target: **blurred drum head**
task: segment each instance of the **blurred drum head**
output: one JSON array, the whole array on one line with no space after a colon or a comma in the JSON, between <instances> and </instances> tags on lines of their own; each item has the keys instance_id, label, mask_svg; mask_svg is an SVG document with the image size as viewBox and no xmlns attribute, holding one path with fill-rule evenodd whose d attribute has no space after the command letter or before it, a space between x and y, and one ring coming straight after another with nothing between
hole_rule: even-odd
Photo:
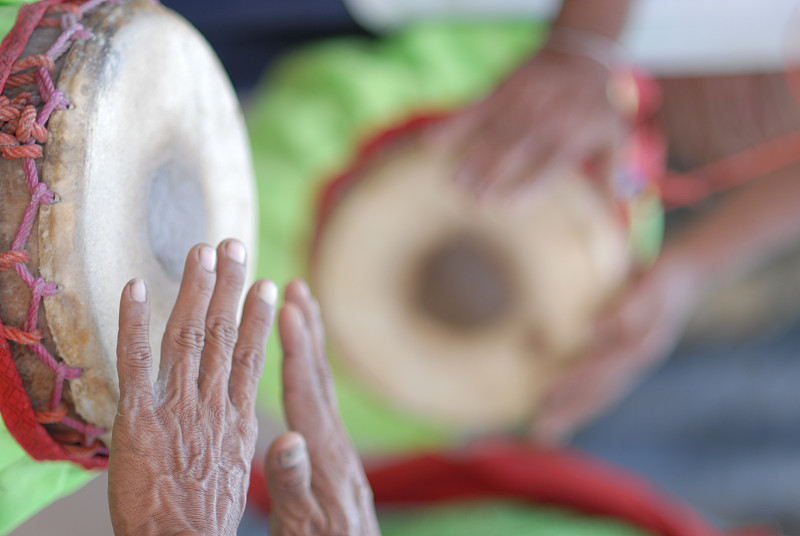
<instances>
[{"instance_id":1,"label":"blurred drum head","mask_svg":"<svg viewBox=\"0 0 800 536\"><path fill-rule=\"evenodd\" d=\"M380 396L396 407L424 419L467 432L487 431L517 425L533 414L546 385L567 366L585 342L590 319L627 276L631 258L627 243L627 228L608 192L576 169L565 170L533 203L507 207L481 206L454 182L455 158L451 153L433 151L409 134L385 144L351 175L343 192L332 203L320 228L313 271L321 307L332 340L343 362Z\"/></svg>"}]
</instances>

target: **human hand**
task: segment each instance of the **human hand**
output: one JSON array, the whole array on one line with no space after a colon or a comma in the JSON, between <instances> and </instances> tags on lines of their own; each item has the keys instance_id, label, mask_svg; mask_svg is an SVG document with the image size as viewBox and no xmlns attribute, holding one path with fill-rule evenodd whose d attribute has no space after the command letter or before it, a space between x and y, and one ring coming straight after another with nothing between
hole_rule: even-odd
<instances>
[{"instance_id":1,"label":"human hand","mask_svg":"<svg viewBox=\"0 0 800 536\"><path fill-rule=\"evenodd\" d=\"M455 180L479 197L492 197L505 200L530 194L566 165L580 165L587 160L595 160L595 168L608 175L615 166L614 156L621 136L623 123L619 114L609 101L606 92L610 74L607 68L587 57L559 52L545 48L516 71L487 98L437 127L429 137L434 145L440 147L455 147L459 165Z\"/></svg>"},{"instance_id":2,"label":"human hand","mask_svg":"<svg viewBox=\"0 0 800 536\"><path fill-rule=\"evenodd\" d=\"M284 411L291 431L280 436L272 443L266 458L266 473L273 506L271 518L271 533L277 536L292 535L331 535L346 534L356 536L379 535L379 530L375 515L371 490L360 462L340 418L331 375L325 351L325 336L318 306L304 282L297 280L287 286L284 306L279 315L279 327L284 356L282 369Z\"/></svg>"},{"instance_id":3,"label":"human hand","mask_svg":"<svg viewBox=\"0 0 800 536\"><path fill-rule=\"evenodd\" d=\"M595 325L592 348L582 361L569 370L548 389L534 424L534 437L543 443L556 444L565 441L581 426L604 411L627 393L637 381L664 359L677 343L693 310L700 293L700 284L690 260L666 249L664 254L650 271L639 276L608 309L602 313Z\"/></svg>"},{"instance_id":4,"label":"human hand","mask_svg":"<svg viewBox=\"0 0 800 536\"><path fill-rule=\"evenodd\" d=\"M272 281L258 281L247 295L240 325L236 326L237 308L245 278L245 249L238 241L230 240L221 243L216 252L208 246L195 246L188 255L180 290L164 334L158 378L154 384L151 378L152 359L148 339L150 307L144 282L134 279L123 289L120 311L120 327L117 351L120 392L118 411L114 425L109 466L109 504L115 535L235 535L244 508L257 430L254 405L257 384L262 372L266 343L272 324L278 291Z\"/></svg>"}]
</instances>

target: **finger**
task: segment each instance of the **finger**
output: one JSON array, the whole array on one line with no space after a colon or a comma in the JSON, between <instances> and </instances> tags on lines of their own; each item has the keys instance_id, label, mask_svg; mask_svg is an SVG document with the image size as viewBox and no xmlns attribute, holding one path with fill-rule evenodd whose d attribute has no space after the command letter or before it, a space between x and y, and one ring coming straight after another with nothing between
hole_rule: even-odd
<instances>
[{"instance_id":1,"label":"finger","mask_svg":"<svg viewBox=\"0 0 800 536\"><path fill-rule=\"evenodd\" d=\"M562 398L558 406L547 410L543 410L541 419L536 423L536 437L546 444L557 444L565 442L582 426L602 413L626 393L625 386L609 373L602 373L591 378L586 378L578 388L574 388L567 397Z\"/></svg>"},{"instance_id":2,"label":"finger","mask_svg":"<svg viewBox=\"0 0 800 536\"><path fill-rule=\"evenodd\" d=\"M625 346L625 341L632 341L651 328L656 319L654 316L656 308L646 287L647 281L646 276L635 281L632 285L628 286L594 322L592 326L592 346L604 351Z\"/></svg>"},{"instance_id":3,"label":"finger","mask_svg":"<svg viewBox=\"0 0 800 536\"><path fill-rule=\"evenodd\" d=\"M589 158L590 169L593 173L592 177L596 183L602 186L606 195L613 196L616 190L616 179L620 168L621 144L621 134L619 128L614 127L607 132L602 143L595 149L594 154Z\"/></svg>"},{"instance_id":4,"label":"finger","mask_svg":"<svg viewBox=\"0 0 800 536\"><path fill-rule=\"evenodd\" d=\"M320 309L318 304L311 294L309 287L305 281L298 279L293 281L287 286L286 295L286 300L297 306L302 313L311 337L312 349L312 355L319 383L329 408L333 410L337 407L334 384L326 352L324 325L322 321Z\"/></svg>"},{"instance_id":5,"label":"finger","mask_svg":"<svg viewBox=\"0 0 800 536\"><path fill-rule=\"evenodd\" d=\"M455 148L458 152L462 152L467 141L472 138L479 129L480 124L485 120L486 111L490 106L486 99L470 106L454 115L435 122L422 131L422 140L425 145L435 150L449 150Z\"/></svg>"},{"instance_id":6,"label":"finger","mask_svg":"<svg viewBox=\"0 0 800 536\"><path fill-rule=\"evenodd\" d=\"M265 464L268 489L273 503L272 520L273 530L278 533L310 534L318 533L313 530L315 521L320 519L321 509L311 491L311 467L305 441L302 435L295 432L288 432L275 439L268 451Z\"/></svg>"},{"instance_id":7,"label":"finger","mask_svg":"<svg viewBox=\"0 0 800 536\"><path fill-rule=\"evenodd\" d=\"M540 410L541 417L536 424L536 436L546 442L556 443L564 441L581 425L604 411L617 400L626 394L642 371L643 367L638 358L643 352L643 336L633 336L616 339L600 352L587 357L554 383L543 398Z\"/></svg>"},{"instance_id":8,"label":"finger","mask_svg":"<svg viewBox=\"0 0 800 536\"><path fill-rule=\"evenodd\" d=\"M458 184L477 194L482 190L491 179L487 174L492 167L508 153L508 149L520 141L529 126L527 122L513 116L510 110L502 105L494 105L491 111L473 130L470 137L462 141L460 162L457 162L456 179Z\"/></svg>"},{"instance_id":9,"label":"finger","mask_svg":"<svg viewBox=\"0 0 800 536\"><path fill-rule=\"evenodd\" d=\"M246 299L236 347L234 351L232 368L228 388L230 399L234 406L238 408L243 415L248 416L254 411L255 402L258 383L263 372L267 341L271 331L275 314L278 292L276 284L268 280L260 280L251 288Z\"/></svg>"},{"instance_id":10,"label":"finger","mask_svg":"<svg viewBox=\"0 0 800 536\"><path fill-rule=\"evenodd\" d=\"M221 401L227 398L233 351L238 339L236 314L245 278L245 269L246 251L244 245L236 240L226 240L217 247L217 274L215 286L209 304L205 324L205 342L201 356L198 383L198 388L201 398L214 398Z\"/></svg>"},{"instance_id":11,"label":"finger","mask_svg":"<svg viewBox=\"0 0 800 536\"><path fill-rule=\"evenodd\" d=\"M579 169L581 164L580 149L575 146L571 146L558 148L553 144L542 157L538 157L519 169L519 171L490 192L494 196L505 199L512 204L524 202L536 197L561 174L572 172Z\"/></svg>"},{"instance_id":12,"label":"finger","mask_svg":"<svg viewBox=\"0 0 800 536\"><path fill-rule=\"evenodd\" d=\"M120 305L119 328L117 347L117 364L120 392L120 404L138 403L150 404L153 400L152 369L152 356L149 341L149 328L150 306L145 283L140 279L134 279L127 284L122 293Z\"/></svg>"},{"instance_id":13,"label":"finger","mask_svg":"<svg viewBox=\"0 0 800 536\"><path fill-rule=\"evenodd\" d=\"M289 427L303 434L310 442L309 446L313 451L322 446L316 443L317 438L330 437L330 428L335 422L327 406L326 398L321 387L316 369L316 364L312 355L312 342L308 327L305 322L302 312L297 305L287 301L279 314L279 327L284 356L282 366L284 408Z\"/></svg>"},{"instance_id":14,"label":"finger","mask_svg":"<svg viewBox=\"0 0 800 536\"><path fill-rule=\"evenodd\" d=\"M533 146L537 148L533 151L528 139L508 145L485 162L485 168L480 171L483 178L482 183L474 188L480 200L492 197L498 197L498 192L509 191L508 183L522 177L530 183L537 183L542 179L529 170L531 158L535 161L539 158L537 151L548 151L552 145Z\"/></svg>"},{"instance_id":15,"label":"finger","mask_svg":"<svg viewBox=\"0 0 800 536\"><path fill-rule=\"evenodd\" d=\"M205 339L205 320L216 277L216 252L207 245L197 245L188 253L180 288L175 305L167 323L162 344L161 362L158 377L158 382L166 385L166 391L188 394L196 393L200 358Z\"/></svg>"},{"instance_id":16,"label":"finger","mask_svg":"<svg viewBox=\"0 0 800 536\"><path fill-rule=\"evenodd\" d=\"M606 398L611 395L603 389L611 386L604 386L604 375L601 367L589 367L574 372L558 383L554 390L547 395L539 412L540 416L535 423L535 436L541 442L554 445L568 441L570 437L579 426L601 411L606 405Z\"/></svg>"},{"instance_id":17,"label":"finger","mask_svg":"<svg viewBox=\"0 0 800 536\"><path fill-rule=\"evenodd\" d=\"M530 136L526 137L527 147L520 148L520 153L527 155L517 167L508 170L505 180L496 182L497 186L487 193L506 199L528 199L533 196L559 173L563 173L565 169L579 169L583 161L591 151L590 144L595 138L584 132L577 134L583 127L572 128L567 124L552 124L547 127L542 127L542 132L548 133L546 138Z\"/></svg>"},{"instance_id":18,"label":"finger","mask_svg":"<svg viewBox=\"0 0 800 536\"><path fill-rule=\"evenodd\" d=\"M503 184L503 178L493 176L492 169L505 166L502 161L509 157L514 148L527 143L526 151L537 148L530 141L539 139L551 141L553 126L563 122L563 106L558 95L553 93L549 86L539 84L534 89L522 84L515 84L497 91L493 96L493 107L485 114L485 120L475 130L471 146L457 173L458 182L463 186L479 194L485 191L489 183Z\"/></svg>"}]
</instances>

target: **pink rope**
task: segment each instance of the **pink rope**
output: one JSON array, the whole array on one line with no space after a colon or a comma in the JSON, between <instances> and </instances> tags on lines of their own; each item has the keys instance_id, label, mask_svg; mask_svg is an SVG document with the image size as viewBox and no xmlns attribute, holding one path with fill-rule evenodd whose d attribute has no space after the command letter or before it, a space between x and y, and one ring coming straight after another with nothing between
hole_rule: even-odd
<instances>
[{"instance_id":1,"label":"pink rope","mask_svg":"<svg viewBox=\"0 0 800 536\"><path fill-rule=\"evenodd\" d=\"M54 110L65 110L70 103L62 91L56 89L51 73L45 66L40 65L35 68L35 80L43 106L34 119L36 125L31 126L32 115L26 117L25 105L35 104L20 96L10 101L4 101L1 121L5 121L7 126L15 125L16 144L22 146L33 145L37 140L41 141L47 138L35 129L45 126ZM56 196L40 179L34 158L21 157L26 184L30 197L9 250L23 250L29 239L41 205L54 203ZM116 0L88 0L77 11L64 13L60 19L62 32L46 53L52 61L51 65L71 48L73 41L90 38L94 35L79 22L83 15L105 3ZM33 275L23 261L17 261L12 266L31 292L31 297L23 329L30 334L36 330L40 306L43 298L55 295L58 291L58 285ZM35 337L28 346L33 352L54 374L54 384L50 400L50 410L55 412L62 402L64 381L80 378L82 372L81 368L72 368L55 358ZM97 438L106 430L64 415L59 421L83 435L83 446L88 447L96 443ZM96 451L101 454L109 453L105 447L99 446Z\"/></svg>"}]
</instances>

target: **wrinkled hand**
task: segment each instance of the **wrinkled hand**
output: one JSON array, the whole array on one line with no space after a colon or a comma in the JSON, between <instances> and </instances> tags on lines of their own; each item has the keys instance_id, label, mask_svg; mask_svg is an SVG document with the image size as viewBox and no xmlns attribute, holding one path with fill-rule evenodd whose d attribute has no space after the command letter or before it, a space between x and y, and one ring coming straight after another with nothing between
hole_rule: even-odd
<instances>
[{"instance_id":1,"label":"wrinkled hand","mask_svg":"<svg viewBox=\"0 0 800 536\"><path fill-rule=\"evenodd\" d=\"M603 313L595 326L595 335L590 355L554 383L545 396L534 431L536 439L546 443L558 443L568 439L577 428L602 412L626 394L644 374L659 364L671 351L677 343L694 308L699 293L698 282L689 263L666 251L653 269L639 277L610 308Z\"/></svg>"},{"instance_id":2,"label":"wrinkled hand","mask_svg":"<svg viewBox=\"0 0 800 536\"><path fill-rule=\"evenodd\" d=\"M610 74L606 68L585 57L544 49L514 73L487 98L439 126L430 137L435 145L441 147L455 146L460 163L455 179L478 196L507 200L528 195L565 165L580 165L584 160L593 159L604 175L614 168L614 156L621 133L622 121L605 94Z\"/></svg>"},{"instance_id":3,"label":"wrinkled hand","mask_svg":"<svg viewBox=\"0 0 800 536\"><path fill-rule=\"evenodd\" d=\"M207 246L195 246L188 255L179 294L163 338L160 369L156 383L151 381L151 352L148 341L149 302L143 281L131 281L122 292L117 353L121 395L114 427L109 466L109 503L112 522L116 535L235 535L244 507L257 430L254 406L257 381L262 373L266 341L271 328L277 295L274 283L260 280L248 293L242 319L237 331L236 312L245 278L245 251L241 243L228 239L215 251Z\"/></svg>"},{"instance_id":4,"label":"wrinkled hand","mask_svg":"<svg viewBox=\"0 0 800 536\"><path fill-rule=\"evenodd\" d=\"M279 327L283 350L283 397L285 414L291 431L275 439L266 457L267 483L273 503L271 534L278 536L293 535L340 535L363 536L379 534L370 488L359 460L341 421L325 350L325 336L318 306L303 281L294 281L287 287L284 306L279 315Z\"/></svg>"}]
</instances>

